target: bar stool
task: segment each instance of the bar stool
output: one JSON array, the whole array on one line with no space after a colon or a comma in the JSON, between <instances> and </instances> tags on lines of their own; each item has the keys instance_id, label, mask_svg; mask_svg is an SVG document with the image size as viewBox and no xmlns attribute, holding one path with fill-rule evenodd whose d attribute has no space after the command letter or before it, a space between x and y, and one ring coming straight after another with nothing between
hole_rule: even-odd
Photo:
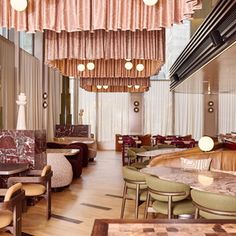
<instances>
[{"instance_id":1,"label":"bar stool","mask_svg":"<svg viewBox=\"0 0 236 236\"><path fill-rule=\"evenodd\" d=\"M139 203L146 200L147 191L147 187L145 179L145 175L139 172L136 168L128 166L124 166L126 167L123 167L123 172L124 186L123 195L120 218L122 219L124 215L125 204L127 199L131 199L135 200L135 217L137 220L138 216L138 211Z\"/></svg>"}]
</instances>

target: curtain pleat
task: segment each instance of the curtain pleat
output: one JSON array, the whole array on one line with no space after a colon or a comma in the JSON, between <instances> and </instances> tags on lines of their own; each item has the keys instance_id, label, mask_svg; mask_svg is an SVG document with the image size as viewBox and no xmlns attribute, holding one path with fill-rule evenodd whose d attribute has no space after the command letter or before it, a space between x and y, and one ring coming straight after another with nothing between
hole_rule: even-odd
<instances>
[{"instance_id":1,"label":"curtain pleat","mask_svg":"<svg viewBox=\"0 0 236 236\"><path fill-rule=\"evenodd\" d=\"M148 30L134 32L130 31L122 32L124 31L110 31L108 32L101 30L93 32L73 32L69 33L64 31L60 33L46 30L44 34L45 36L45 62L57 59L97 59L123 59L127 58L138 59L151 59L164 61L164 57L165 49L164 45L165 39L165 32L163 29L156 31L146 31Z\"/></svg>"},{"instance_id":2,"label":"curtain pleat","mask_svg":"<svg viewBox=\"0 0 236 236\"><path fill-rule=\"evenodd\" d=\"M16 126L16 99L15 92L16 86L15 75L14 70L15 72L14 48L14 44L1 36L0 37L0 105L2 108L3 115L2 118L3 128L6 129L14 129Z\"/></svg>"},{"instance_id":3,"label":"curtain pleat","mask_svg":"<svg viewBox=\"0 0 236 236\"><path fill-rule=\"evenodd\" d=\"M170 81L151 81L151 85L149 90L148 92L144 94L144 133L149 133L155 135L155 134L164 135L172 134L172 95L170 91L169 90Z\"/></svg>"},{"instance_id":4,"label":"curtain pleat","mask_svg":"<svg viewBox=\"0 0 236 236\"><path fill-rule=\"evenodd\" d=\"M40 61L36 58L24 51L24 50L20 49L20 89L19 87L21 93L22 92L26 94L27 103L26 106L26 128L35 130L36 129L42 129L43 127L42 112L43 108L42 105L42 97L43 91L42 84L43 86L42 77L40 74Z\"/></svg>"},{"instance_id":5,"label":"curtain pleat","mask_svg":"<svg viewBox=\"0 0 236 236\"><path fill-rule=\"evenodd\" d=\"M162 27L169 27L175 23L179 23L183 20L191 17L195 9L201 8L201 0L159 0L157 4L151 7L144 4L142 0L64 0L40 0L28 1L28 6L26 10L22 12L15 11L11 8L9 0L0 0L0 27L14 28L18 31L27 31L29 32L42 31L46 29L52 30L58 32L65 30L69 32L78 31L91 31L103 29L107 31L116 31L120 30L124 31L131 30L129 31L144 30L158 30Z\"/></svg>"}]
</instances>

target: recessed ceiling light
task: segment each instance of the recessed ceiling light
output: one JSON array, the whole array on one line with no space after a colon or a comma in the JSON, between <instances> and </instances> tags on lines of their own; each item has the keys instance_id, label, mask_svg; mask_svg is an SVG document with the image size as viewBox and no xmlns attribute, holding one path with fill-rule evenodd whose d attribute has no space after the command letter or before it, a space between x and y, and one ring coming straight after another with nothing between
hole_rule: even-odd
<instances>
[{"instance_id":1,"label":"recessed ceiling light","mask_svg":"<svg viewBox=\"0 0 236 236\"><path fill-rule=\"evenodd\" d=\"M144 65L140 63L141 64L137 64L136 67L137 71L139 71L140 72L144 70Z\"/></svg>"},{"instance_id":2,"label":"recessed ceiling light","mask_svg":"<svg viewBox=\"0 0 236 236\"><path fill-rule=\"evenodd\" d=\"M10 3L12 8L17 11L24 11L26 9L28 2L27 4L27 0L11 0Z\"/></svg>"},{"instance_id":3,"label":"recessed ceiling light","mask_svg":"<svg viewBox=\"0 0 236 236\"><path fill-rule=\"evenodd\" d=\"M89 64L88 62L86 66L88 70L94 70L95 66L96 65L92 62L89 62Z\"/></svg>"},{"instance_id":4,"label":"recessed ceiling light","mask_svg":"<svg viewBox=\"0 0 236 236\"><path fill-rule=\"evenodd\" d=\"M85 69L85 65L83 64L78 64L77 69L79 70L77 71L83 72Z\"/></svg>"},{"instance_id":5,"label":"recessed ceiling light","mask_svg":"<svg viewBox=\"0 0 236 236\"><path fill-rule=\"evenodd\" d=\"M143 1L146 5L151 6L155 5L158 1L159 0L143 0Z\"/></svg>"},{"instance_id":6,"label":"recessed ceiling light","mask_svg":"<svg viewBox=\"0 0 236 236\"><path fill-rule=\"evenodd\" d=\"M127 70L131 70L133 66L132 62L127 62L125 63L125 67Z\"/></svg>"}]
</instances>

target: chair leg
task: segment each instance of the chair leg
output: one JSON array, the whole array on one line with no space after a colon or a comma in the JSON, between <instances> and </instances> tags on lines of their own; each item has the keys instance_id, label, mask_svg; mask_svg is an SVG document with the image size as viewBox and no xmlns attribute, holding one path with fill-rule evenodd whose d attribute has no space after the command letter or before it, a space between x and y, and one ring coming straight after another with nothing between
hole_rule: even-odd
<instances>
[{"instance_id":1,"label":"chair leg","mask_svg":"<svg viewBox=\"0 0 236 236\"><path fill-rule=\"evenodd\" d=\"M123 196L122 200L121 213L120 218L123 219L125 206L126 200L127 189L126 182L124 183Z\"/></svg>"},{"instance_id":2,"label":"chair leg","mask_svg":"<svg viewBox=\"0 0 236 236\"><path fill-rule=\"evenodd\" d=\"M135 206L135 218L138 219L138 215L139 203L139 199L140 185L138 184L136 184L136 191Z\"/></svg>"},{"instance_id":3,"label":"chair leg","mask_svg":"<svg viewBox=\"0 0 236 236\"><path fill-rule=\"evenodd\" d=\"M199 210L196 206L195 214L194 218L197 219L198 219L199 214Z\"/></svg>"},{"instance_id":4,"label":"chair leg","mask_svg":"<svg viewBox=\"0 0 236 236\"><path fill-rule=\"evenodd\" d=\"M49 220L51 217L51 178L47 183L47 191L46 195L47 207L47 219Z\"/></svg>"},{"instance_id":5,"label":"chair leg","mask_svg":"<svg viewBox=\"0 0 236 236\"><path fill-rule=\"evenodd\" d=\"M168 196L168 219L171 219L172 213L171 204L172 206L172 196Z\"/></svg>"},{"instance_id":6,"label":"chair leg","mask_svg":"<svg viewBox=\"0 0 236 236\"><path fill-rule=\"evenodd\" d=\"M147 192L146 205L145 204L144 218L147 219L148 215L148 210L150 202L150 194L151 193Z\"/></svg>"},{"instance_id":7,"label":"chair leg","mask_svg":"<svg viewBox=\"0 0 236 236\"><path fill-rule=\"evenodd\" d=\"M13 212L13 235L16 236L21 236L22 234L22 205L23 204L19 203L14 207Z\"/></svg>"}]
</instances>

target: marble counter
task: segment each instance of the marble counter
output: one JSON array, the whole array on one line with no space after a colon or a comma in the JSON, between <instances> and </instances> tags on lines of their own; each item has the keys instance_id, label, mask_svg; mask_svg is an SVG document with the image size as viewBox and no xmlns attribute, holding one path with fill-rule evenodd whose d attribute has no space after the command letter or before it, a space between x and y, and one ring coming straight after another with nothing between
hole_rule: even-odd
<instances>
[{"instance_id":1,"label":"marble counter","mask_svg":"<svg viewBox=\"0 0 236 236\"><path fill-rule=\"evenodd\" d=\"M219 172L207 171L203 171L187 170L178 168L168 167L149 167L147 168L141 169L141 172L147 174L157 176L161 179L176 182L183 183L189 185L191 188L209 192L228 195L236 196L236 177L235 175Z\"/></svg>"}]
</instances>

